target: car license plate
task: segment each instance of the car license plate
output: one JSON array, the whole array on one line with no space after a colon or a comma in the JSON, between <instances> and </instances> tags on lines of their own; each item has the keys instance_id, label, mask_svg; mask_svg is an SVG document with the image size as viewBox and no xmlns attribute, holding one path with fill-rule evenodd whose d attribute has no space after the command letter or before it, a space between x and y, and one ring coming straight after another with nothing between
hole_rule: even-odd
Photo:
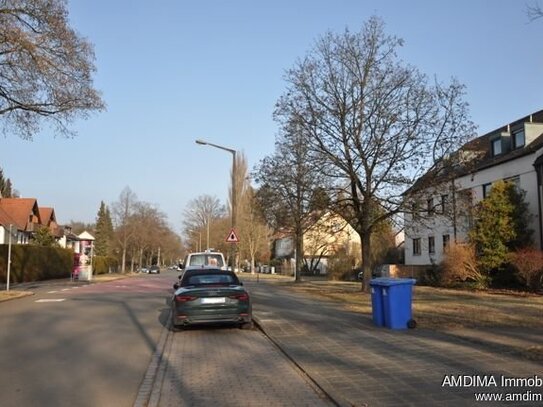
<instances>
[{"instance_id":1,"label":"car license plate","mask_svg":"<svg viewBox=\"0 0 543 407\"><path fill-rule=\"evenodd\" d=\"M207 298L202 298L201 303L204 304L218 304L225 303L226 301L225 297L211 297Z\"/></svg>"}]
</instances>

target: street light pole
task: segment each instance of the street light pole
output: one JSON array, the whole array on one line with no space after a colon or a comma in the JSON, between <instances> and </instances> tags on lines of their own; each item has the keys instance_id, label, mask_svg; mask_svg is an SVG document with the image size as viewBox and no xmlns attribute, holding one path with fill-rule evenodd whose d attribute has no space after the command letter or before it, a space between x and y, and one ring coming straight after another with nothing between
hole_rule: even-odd
<instances>
[{"instance_id":1,"label":"street light pole","mask_svg":"<svg viewBox=\"0 0 543 407\"><path fill-rule=\"evenodd\" d=\"M222 146L199 139L195 140L196 144L202 145L206 145L220 149L228 152L232 154L233 161L232 162L232 178L231 176L232 189L231 206L232 204L231 213L231 228L235 230L237 218L237 214L236 181L236 150ZM232 264L233 270L235 260L234 256L232 256ZM235 246L231 246L233 247L232 253L235 254Z\"/></svg>"},{"instance_id":2,"label":"street light pole","mask_svg":"<svg viewBox=\"0 0 543 407\"><path fill-rule=\"evenodd\" d=\"M11 258L12 238L12 224L10 224L9 227L8 249L7 272L7 276L6 291L10 291L10 280L11 262Z\"/></svg>"}]
</instances>

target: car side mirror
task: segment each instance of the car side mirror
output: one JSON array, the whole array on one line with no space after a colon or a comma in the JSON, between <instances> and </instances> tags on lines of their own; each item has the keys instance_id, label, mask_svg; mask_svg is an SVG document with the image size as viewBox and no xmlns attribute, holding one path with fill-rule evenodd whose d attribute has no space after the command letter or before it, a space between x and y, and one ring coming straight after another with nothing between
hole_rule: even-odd
<instances>
[{"instance_id":1,"label":"car side mirror","mask_svg":"<svg viewBox=\"0 0 543 407\"><path fill-rule=\"evenodd\" d=\"M173 287L176 291L179 287L179 284L177 282L173 284Z\"/></svg>"}]
</instances>

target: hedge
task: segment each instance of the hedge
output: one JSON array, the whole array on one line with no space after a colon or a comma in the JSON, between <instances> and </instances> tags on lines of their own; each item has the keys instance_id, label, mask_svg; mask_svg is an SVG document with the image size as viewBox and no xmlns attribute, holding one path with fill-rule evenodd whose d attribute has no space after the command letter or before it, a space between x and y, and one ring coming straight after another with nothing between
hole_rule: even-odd
<instances>
[{"instance_id":1,"label":"hedge","mask_svg":"<svg viewBox=\"0 0 543 407\"><path fill-rule=\"evenodd\" d=\"M111 272L117 272L118 268L118 261L116 258L108 256L93 256L93 274L105 274Z\"/></svg>"},{"instance_id":2,"label":"hedge","mask_svg":"<svg viewBox=\"0 0 543 407\"><path fill-rule=\"evenodd\" d=\"M69 249L50 247L46 247L27 245L12 245L11 250L11 258L10 283L28 282L60 278L69 278L72 272L73 260L73 251ZM8 250L8 245L0 245L0 283L6 283Z\"/></svg>"}]
</instances>

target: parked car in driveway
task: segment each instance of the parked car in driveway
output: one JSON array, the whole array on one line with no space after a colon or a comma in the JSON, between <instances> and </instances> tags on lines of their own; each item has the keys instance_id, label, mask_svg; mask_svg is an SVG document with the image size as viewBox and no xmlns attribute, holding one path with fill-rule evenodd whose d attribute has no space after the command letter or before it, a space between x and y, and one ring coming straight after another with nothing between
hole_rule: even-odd
<instances>
[{"instance_id":1,"label":"parked car in driveway","mask_svg":"<svg viewBox=\"0 0 543 407\"><path fill-rule=\"evenodd\" d=\"M234 272L217 268L206 267L197 269L186 269L179 282L174 284L174 292L171 303L172 310L171 315L171 323L173 329L191 325L223 323L237 325L241 328L246 329L252 328L252 306L249 294L245 289Z\"/></svg>"}]
</instances>

